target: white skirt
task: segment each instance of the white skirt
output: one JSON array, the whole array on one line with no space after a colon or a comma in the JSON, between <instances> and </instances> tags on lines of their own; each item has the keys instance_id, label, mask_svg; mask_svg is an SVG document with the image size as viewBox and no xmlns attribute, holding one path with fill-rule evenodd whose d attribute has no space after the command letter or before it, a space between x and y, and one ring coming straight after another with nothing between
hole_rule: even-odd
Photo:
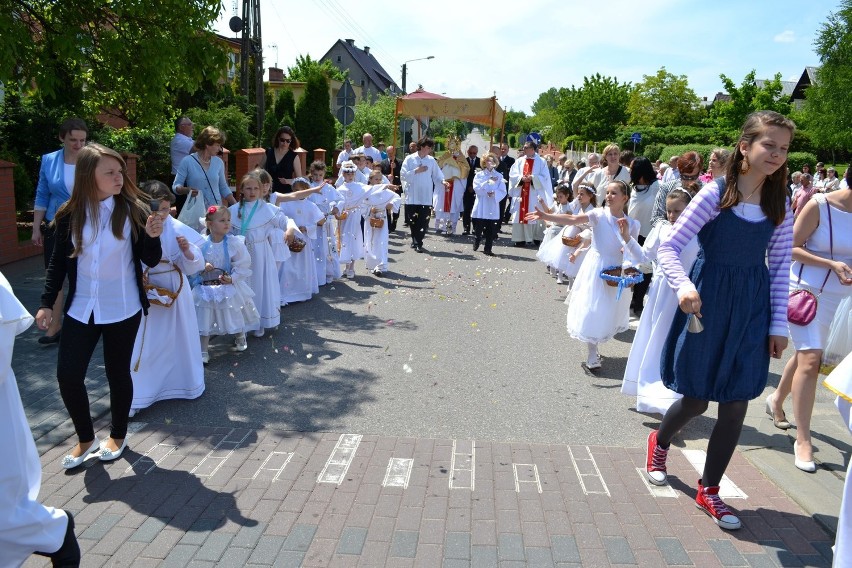
<instances>
[{"instance_id":1,"label":"white skirt","mask_svg":"<svg viewBox=\"0 0 852 568\"><path fill-rule=\"evenodd\" d=\"M242 280L229 285L199 285L193 291L197 319L200 336L215 336L241 333L251 329L257 329L260 319L258 311L253 300L254 294L249 286Z\"/></svg>"},{"instance_id":2,"label":"white skirt","mask_svg":"<svg viewBox=\"0 0 852 568\"><path fill-rule=\"evenodd\" d=\"M672 404L683 396L670 390L663 385L660 373L660 363L662 350L669 332L678 304L676 296L660 271L654 278L649 289L647 303L634 338L626 366L621 392L627 395L637 397L636 409L640 412L664 414Z\"/></svg>"},{"instance_id":3,"label":"white skirt","mask_svg":"<svg viewBox=\"0 0 852 568\"><path fill-rule=\"evenodd\" d=\"M588 343L600 344L610 340L617 334L629 329L629 308L633 290L628 288L623 290L620 299L616 299L618 288L606 285L599 275L601 270L618 263L606 262L594 246L589 251L578 273L571 292L567 316L567 331L572 338Z\"/></svg>"}]
</instances>

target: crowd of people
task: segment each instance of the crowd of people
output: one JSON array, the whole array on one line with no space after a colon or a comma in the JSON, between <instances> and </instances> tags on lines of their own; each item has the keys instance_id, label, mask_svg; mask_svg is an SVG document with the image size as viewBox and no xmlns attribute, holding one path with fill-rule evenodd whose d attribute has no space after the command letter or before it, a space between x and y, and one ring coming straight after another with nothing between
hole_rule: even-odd
<instances>
[{"instance_id":1,"label":"crowd of people","mask_svg":"<svg viewBox=\"0 0 852 568\"><path fill-rule=\"evenodd\" d=\"M243 176L233 193L226 183L220 152L226 136L209 125L192 141L192 123L184 116L175 123L172 187L157 180L135 185L120 154L97 144L86 144L87 126L77 119L64 122L58 134L64 148L42 158L33 241L45 247L46 285L35 323L46 332L39 342L59 345L57 373L61 394L79 441L61 461L66 469L78 468L89 456L112 462L125 451L128 418L159 400L196 398L204 392L204 365L210 361L210 337L231 336L235 352L247 349L247 336L260 337L280 324L282 307L309 299L337 278L354 278L359 261L377 278L388 271L388 239L403 206L413 250L422 253L431 217L437 233L471 235L473 250L490 255L502 224L509 222L514 246L535 246L547 272L568 286L567 332L587 346L586 372L594 373L605 365L599 347L628 328L631 314L640 320L624 377L623 392L636 398L636 410L662 414L661 427L648 436L646 474L650 484L665 485L667 452L673 437L713 401L719 402L719 417L710 438L696 503L724 529L738 529L742 523L718 496L719 483L738 442L748 402L764 392L770 357L780 358L791 334L795 350L777 390L766 399L766 411L778 428L789 428L782 405L791 393L797 425L795 467L814 471L809 424L820 360L835 311L852 293L852 167L841 182L830 167L816 185L805 170L788 177L785 158L796 127L783 116L767 111L751 114L733 151L714 149L705 173L700 153L690 151L658 165L613 145L577 164L562 156L555 165L538 154L539 138L528 136L517 160L503 144L480 156L474 145L463 156L457 139L437 158L433 139L423 136L400 161L392 147L380 152L366 133L359 149L346 140L338 162L340 178L329 184L324 161L313 162L304 175L295 151L300 145L291 127L276 131L261 166ZM94 433L84 379L93 350L102 337L112 413L110 436L100 443ZM788 288L819 290L819 304L813 319L800 325L788 324ZM178 220L193 199L203 203L202 217ZM183 357L164 358L161 354L177 350Z\"/></svg>"}]
</instances>

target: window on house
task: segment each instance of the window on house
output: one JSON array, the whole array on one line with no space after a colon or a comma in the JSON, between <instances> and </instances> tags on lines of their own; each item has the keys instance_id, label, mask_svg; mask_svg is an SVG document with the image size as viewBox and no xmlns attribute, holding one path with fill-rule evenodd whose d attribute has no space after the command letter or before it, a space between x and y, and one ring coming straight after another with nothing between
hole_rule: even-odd
<instances>
[{"instance_id":1,"label":"window on house","mask_svg":"<svg viewBox=\"0 0 852 568\"><path fill-rule=\"evenodd\" d=\"M342 58L339 54L336 59L337 62L341 62L342 60Z\"/></svg>"},{"instance_id":2,"label":"window on house","mask_svg":"<svg viewBox=\"0 0 852 568\"><path fill-rule=\"evenodd\" d=\"M360 81L360 86L365 86L365 81L366 80L362 79Z\"/></svg>"}]
</instances>

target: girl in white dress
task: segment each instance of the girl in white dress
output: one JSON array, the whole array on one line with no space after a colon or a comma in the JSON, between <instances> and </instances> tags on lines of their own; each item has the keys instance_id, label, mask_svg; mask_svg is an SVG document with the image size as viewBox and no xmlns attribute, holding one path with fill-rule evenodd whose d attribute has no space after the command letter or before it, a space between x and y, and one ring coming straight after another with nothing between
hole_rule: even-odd
<instances>
[{"instance_id":1,"label":"girl in white dress","mask_svg":"<svg viewBox=\"0 0 852 568\"><path fill-rule=\"evenodd\" d=\"M544 232L539 249L536 255L538 259L544 263L549 274L556 276L557 272L555 259L547 255L548 247L552 248L557 254L561 252L561 248L555 246L557 241L561 244L561 234L564 226L558 223L546 222L547 227ZM555 202L554 207L548 209L548 212L560 214L571 214L576 212L571 208L572 196L572 192L569 186L565 185L559 185L556 189ZM539 205L544 208L548 207L540 200Z\"/></svg>"},{"instance_id":2,"label":"girl in white dress","mask_svg":"<svg viewBox=\"0 0 852 568\"><path fill-rule=\"evenodd\" d=\"M344 275L348 278L355 278L355 261L364 258L364 246L361 225L362 216L361 211L365 199L369 194L369 187L361 183L355 181L357 167L350 161L346 161L340 166L344 181L337 189L343 199L337 207L341 210L336 216L337 222L337 239L340 263L346 265Z\"/></svg>"},{"instance_id":3,"label":"girl in white dress","mask_svg":"<svg viewBox=\"0 0 852 568\"><path fill-rule=\"evenodd\" d=\"M285 240L289 245L295 237L296 224L282 215L279 208L261 199L261 181L255 172L244 175L240 183L242 198L240 202L230 207L233 234L245 237L245 243L251 257L252 271L249 284L255 295L255 304L260 315L260 322L246 328L256 337L263 337L265 329L274 328L280 324L280 288L277 269L269 237L275 228L285 229Z\"/></svg>"},{"instance_id":4,"label":"girl in white dress","mask_svg":"<svg viewBox=\"0 0 852 568\"><path fill-rule=\"evenodd\" d=\"M319 291L316 270L315 252L313 246L313 239L316 235L317 223L325 217L318 207L311 201L307 199L283 201L279 206L283 214L294 221L298 228L295 236L306 244L299 252L291 251L289 258L282 263L279 272L279 277L281 296L281 305L308 300ZM306 189L310 185L306 178L295 178L291 184L294 190Z\"/></svg>"},{"instance_id":5,"label":"girl in white dress","mask_svg":"<svg viewBox=\"0 0 852 568\"><path fill-rule=\"evenodd\" d=\"M284 229L276 227L269 232L269 239L276 265L279 271L283 262L290 256L290 252L284 240ZM265 201L271 203L277 207L279 203L279 198L283 200L284 194L271 191L273 183L271 175L264 169L256 167L253 173L257 175L261 183L261 198Z\"/></svg>"},{"instance_id":6,"label":"girl in white dress","mask_svg":"<svg viewBox=\"0 0 852 568\"><path fill-rule=\"evenodd\" d=\"M590 245L591 233L587 224L571 225L563 227L557 237L547 242L547 247L543 244L539 252L539 259L554 268L557 275L557 284L562 284L566 279L571 284L576 276L588 250L588 246L582 246L585 240ZM580 185L577 190L577 195L575 200L569 203L569 214L576 215L589 212L595 208L597 204L595 189L590 185ZM574 246L568 246L562 243L562 236L570 238L580 238L580 242ZM570 260L573 253L574 259Z\"/></svg>"},{"instance_id":7,"label":"girl in white dress","mask_svg":"<svg viewBox=\"0 0 852 568\"><path fill-rule=\"evenodd\" d=\"M316 186L320 187L320 192L312 194L309 198L320 209L325 217L317 223L316 237L312 242L317 266L316 267L318 285L321 286L341 276L339 256L334 235L334 223L330 220L339 212L337 204L343 199L335 187L325 182L324 177L326 170L325 163L321 161L316 161L311 164L310 169L311 182Z\"/></svg>"},{"instance_id":8,"label":"girl in white dress","mask_svg":"<svg viewBox=\"0 0 852 568\"><path fill-rule=\"evenodd\" d=\"M369 196L364 199L364 243L366 268L377 276L381 276L388 268L388 246L390 213L398 212L401 201L400 197L394 190L396 186L382 183L383 174L377 169L371 175L369 180L372 185ZM381 227L373 227L370 219L381 219Z\"/></svg>"},{"instance_id":9,"label":"girl in white dress","mask_svg":"<svg viewBox=\"0 0 852 568\"><path fill-rule=\"evenodd\" d=\"M683 396L663 386L660 371L660 363L663 346L668 335L678 304L675 292L668 284L660 266L655 262L659 245L669 234L674 223L692 199L688 192L676 188L666 198L667 221L657 223L648 235L643 247L644 262L654 261L654 269L646 306L648 309L643 311L626 366L621 393L637 397L636 410L640 412L664 414L672 403ZM699 250L698 241L694 238L679 256L684 267L692 267Z\"/></svg>"},{"instance_id":10,"label":"girl in white dress","mask_svg":"<svg viewBox=\"0 0 852 568\"><path fill-rule=\"evenodd\" d=\"M163 221L163 232L161 236L162 256L158 266L147 269L144 274L146 294L152 306L137 332L132 358L131 375L134 388L130 416L160 400L175 399L196 399L205 391L204 372L200 353L197 347L198 329L188 275L192 275L203 268L204 262L199 246L203 243L203 238L196 231L170 216L170 209L176 198L163 182L150 181L140 188L159 204L157 209L151 208Z\"/></svg>"},{"instance_id":11,"label":"girl in white dress","mask_svg":"<svg viewBox=\"0 0 852 568\"><path fill-rule=\"evenodd\" d=\"M587 344L589 358L583 366L590 371L601 367L601 358L598 352L598 345L610 340L617 334L629 329L629 308L632 292L629 288L625 288L618 299L618 289L606 284L599 274L605 269L622 266L626 258L641 258L641 248L636 241L640 226L639 222L629 218L624 212L629 199L630 189L626 182L617 180L610 183L606 190L606 207L595 209L587 213L576 215L561 215L545 213L538 208L527 216L528 220L542 219L572 225L590 223L592 230L592 245L580 269L572 291L567 317L567 329L570 336Z\"/></svg>"},{"instance_id":12,"label":"girl in white dress","mask_svg":"<svg viewBox=\"0 0 852 568\"><path fill-rule=\"evenodd\" d=\"M244 237L231 235L231 213L226 207L212 205L207 211L205 219L208 236L200 247L204 260L204 270L194 278L196 284L193 290L197 321L201 345L201 359L205 364L209 362L208 344L210 336L235 334L235 351L243 351L247 348L245 330L258 328L260 317L253 300L254 294L247 282L252 273L250 255L244 243Z\"/></svg>"}]
</instances>

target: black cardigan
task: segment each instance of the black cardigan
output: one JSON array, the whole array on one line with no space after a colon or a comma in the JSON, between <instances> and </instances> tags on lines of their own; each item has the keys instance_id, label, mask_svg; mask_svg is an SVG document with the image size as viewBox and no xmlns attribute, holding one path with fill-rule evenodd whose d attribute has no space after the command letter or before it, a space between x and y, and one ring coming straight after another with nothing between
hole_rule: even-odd
<instances>
[{"instance_id":1,"label":"black cardigan","mask_svg":"<svg viewBox=\"0 0 852 568\"><path fill-rule=\"evenodd\" d=\"M69 282L69 292L65 301L63 312L67 314L75 294L78 262L76 257L71 259L74 250L70 228L70 221L71 215L66 215L57 221L55 243L46 274L45 290L41 297L41 307L51 310L67 275ZM162 256L162 249L159 237L151 238L143 229L140 234L143 238L132 241L132 251L140 302L146 315L150 305L142 283L143 277L142 262L151 267L157 266Z\"/></svg>"}]
</instances>

